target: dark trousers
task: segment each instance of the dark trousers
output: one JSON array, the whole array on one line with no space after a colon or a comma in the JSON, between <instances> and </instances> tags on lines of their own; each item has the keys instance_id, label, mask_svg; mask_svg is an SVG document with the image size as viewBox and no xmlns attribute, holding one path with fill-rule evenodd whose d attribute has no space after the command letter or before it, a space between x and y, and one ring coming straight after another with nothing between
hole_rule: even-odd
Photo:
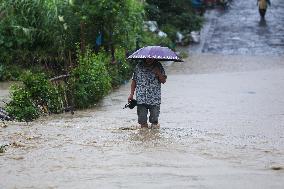
<instances>
[{"instance_id":1,"label":"dark trousers","mask_svg":"<svg viewBox=\"0 0 284 189\"><path fill-rule=\"evenodd\" d=\"M138 104L137 107L138 123L141 124L146 124L148 119L147 120L148 110L150 114L149 118L149 122L153 124L158 124L158 120L160 112L160 105L154 105L142 104Z\"/></svg>"},{"instance_id":2,"label":"dark trousers","mask_svg":"<svg viewBox=\"0 0 284 189\"><path fill-rule=\"evenodd\" d=\"M259 9L259 13L262 18L264 18L266 13L266 9Z\"/></svg>"}]
</instances>

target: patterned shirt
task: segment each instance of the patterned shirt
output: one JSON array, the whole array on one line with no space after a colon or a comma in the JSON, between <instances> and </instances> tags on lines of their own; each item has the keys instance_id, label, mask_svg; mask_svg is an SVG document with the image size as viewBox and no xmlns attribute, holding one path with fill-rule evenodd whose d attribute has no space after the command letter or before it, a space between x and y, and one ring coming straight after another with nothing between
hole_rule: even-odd
<instances>
[{"instance_id":1,"label":"patterned shirt","mask_svg":"<svg viewBox=\"0 0 284 189\"><path fill-rule=\"evenodd\" d=\"M259 5L259 9L267 9L267 4L270 4L270 1L266 0L258 0Z\"/></svg>"},{"instance_id":2,"label":"patterned shirt","mask_svg":"<svg viewBox=\"0 0 284 189\"><path fill-rule=\"evenodd\" d=\"M137 82L136 83L136 96L137 104L159 105L161 104L161 84L157 77L152 71L155 67L158 67L163 75L165 75L165 71L163 67L159 62L155 63L150 66L149 67L145 66L143 62L136 64L132 79Z\"/></svg>"}]
</instances>

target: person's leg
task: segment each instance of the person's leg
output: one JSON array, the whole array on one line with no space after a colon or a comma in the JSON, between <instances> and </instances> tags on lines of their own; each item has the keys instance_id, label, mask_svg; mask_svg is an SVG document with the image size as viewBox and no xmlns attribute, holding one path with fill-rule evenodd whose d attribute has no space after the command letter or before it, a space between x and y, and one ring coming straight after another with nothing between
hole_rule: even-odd
<instances>
[{"instance_id":1,"label":"person's leg","mask_svg":"<svg viewBox=\"0 0 284 189\"><path fill-rule=\"evenodd\" d=\"M266 9L263 9L263 19L265 17L266 13Z\"/></svg>"},{"instance_id":2,"label":"person's leg","mask_svg":"<svg viewBox=\"0 0 284 189\"><path fill-rule=\"evenodd\" d=\"M151 123L151 127L154 128L159 128L159 124L158 120L160 112L160 105L153 105L149 107L150 114L149 121Z\"/></svg>"},{"instance_id":3,"label":"person's leg","mask_svg":"<svg viewBox=\"0 0 284 189\"><path fill-rule=\"evenodd\" d=\"M261 18L264 18L265 17L266 9L259 9L259 12L261 16Z\"/></svg>"},{"instance_id":4,"label":"person's leg","mask_svg":"<svg viewBox=\"0 0 284 189\"><path fill-rule=\"evenodd\" d=\"M141 126L142 127L148 127L147 120L148 109L147 108L145 104L138 104L137 107L138 122Z\"/></svg>"}]
</instances>

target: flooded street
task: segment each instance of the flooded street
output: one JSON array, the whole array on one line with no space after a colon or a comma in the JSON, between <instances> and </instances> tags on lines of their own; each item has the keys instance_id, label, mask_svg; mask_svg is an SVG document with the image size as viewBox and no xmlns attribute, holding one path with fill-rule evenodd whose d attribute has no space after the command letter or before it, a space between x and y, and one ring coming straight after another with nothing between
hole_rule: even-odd
<instances>
[{"instance_id":1,"label":"flooded street","mask_svg":"<svg viewBox=\"0 0 284 189\"><path fill-rule=\"evenodd\" d=\"M261 20L258 12L258 8L256 5L257 0L249 0L245 1L232 1L232 4L228 10L208 11L210 26L206 32L206 40L202 51L212 53L254 55L283 55L284 49L284 17L283 13L284 7L282 0L271 0L271 5L267 9L265 20Z\"/></svg>"},{"instance_id":2,"label":"flooded street","mask_svg":"<svg viewBox=\"0 0 284 189\"><path fill-rule=\"evenodd\" d=\"M201 188L220 189L224 188L237 189L241 188L264 189L270 188L282 189L284 185L284 67L283 45L266 45L265 41L260 42L265 48L265 54L259 52L258 48L247 48L237 43L235 50L231 51L230 42L222 44L226 38L218 35L218 20L228 24L236 18L230 15L235 15L242 3L238 2L222 16L228 15L230 19L226 21L221 15L215 22L215 26L211 22L207 26L208 34L214 34L195 48L207 53L190 52L190 56L182 63L164 63L168 77L167 83L162 86L162 100L160 122L162 128L155 130L138 128L136 110L122 109L126 103L130 88L130 83L125 84L106 97L96 108L76 112L72 115L67 113L43 118L28 124L15 122L9 123L7 127L0 127L0 145L7 144L5 153L0 153L0 189L18 189L27 188L32 189L103 188ZM267 12L267 27L272 30L269 23L278 23L278 17L268 17L272 13ZM7 97L7 86L0 86L1 99ZM255 11L253 24L257 23L259 16L256 7L247 6ZM278 9L274 4L281 1L273 1L274 9ZM284 35L278 41L283 43ZM230 27L227 32L225 36L229 36ZM251 26L257 28L257 24Z\"/></svg>"}]
</instances>

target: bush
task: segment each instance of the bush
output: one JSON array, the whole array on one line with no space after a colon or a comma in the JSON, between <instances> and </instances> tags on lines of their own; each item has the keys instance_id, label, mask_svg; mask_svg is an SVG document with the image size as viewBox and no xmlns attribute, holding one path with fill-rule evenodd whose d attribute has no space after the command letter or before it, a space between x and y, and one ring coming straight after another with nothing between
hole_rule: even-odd
<instances>
[{"instance_id":1,"label":"bush","mask_svg":"<svg viewBox=\"0 0 284 189\"><path fill-rule=\"evenodd\" d=\"M108 93L111 88L111 79L109 75L105 66L104 62L110 62L109 57L102 53L97 54L93 53L90 49L87 49L85 53L78 53L78 65L71 73L71 77L69 83L70 87L73 92L74 103L75 107L80 108L87 108L92 106Z\"/></svg>"},{"instance_id":2,"label":"bush","mask_svg":"<svg viewBox=\"0 0 284 189\"><path fill-rule=\"evenodd\" d=\"M6 108L8 113L20 121L31 121L39 117L40 115L48 113L58 113L62 111L62 100L57 88L51 84L51 82L47 79L45 75L41 73L36 74L28 71L24 73L21 79L22 85L16 85L12 86L11 95L11 101L7 104Z\"/></svg>"},{"instance_id":3,"label":"bush","mask_svg":"<svg viewBox=\"0 0 284 189\"><path fill-rule=\"evenodd\" d=\"M15 86L15 84L12 88L11 99L12 99L7 105L5 109L6 109L9 114L10 115L11 115L16 119L20 121L31 121L39 117L40 115L40 110L32 100L31 95L26 89L25 87Z\"/></svg>"},{"instance_id":4,"label":"bush","mask_svg":"<svg viewBox=\"0 0 284 189\"><path fill-rule=\"evenodd\" d=\"M117 87L122 84L131 77L132 72L133 68L133 65L126 60L126 53L124 49L120 48L115 50L115 62L110 62L110 60L106 60L105 63L105 65L109 74L111 78L111 84L113 88Z\"/></svg>"},{"instance_id":5,"label":"bush","mask_svg":"<svg viewBox=\"0 0 284 189\"><path fill-rule=\"evenodd\" d=\"M31 99L33 99L34 103L43 107L47 107L50 98L50 94L52 89L51 83L47 80L46 76L42 73L36 74L29 72L27 72L23 75L22 80L23 84L25 87L25 88L30 94Z\"/></svg>"},{"instance_id":6,"label":"bush","mask_svg":"<svg viewBox=\"0 0 284 189\"><path fill-rule=\"evenodd\" d=\"M22 70L23 69L14 65L11 65L7 66L3 64L4 65L0 65L0 81L15 81L19 80Z\"/></svg>"},{"instance_id":7,"label":"bush","mask_svg":"<svg viewBox=\"0 0 284 189\"><path fill-rule=\"evenodd\" d=\"M8 113L20 121L31 121L37 118L41 115L49 113L59 113L63 111L63 108L66 104L66 97L69 102L72 100L72 105L78 108L87 108L92 106L104 97L109 92L111 88L119 85L130 78L132 69L132 65L127 62L125 58L125 51L122 49L117 49L115 56L116 63L112 63L110 55L106 53L101 52L97 54L94 53L88 48L85 53L78 53L78 65L71 72L69 80L66 86L64 83L55 85L49 81L46 75L42 73L32 73L30 70L24 73L21 78L21 85L13 85L11 92L11 100L6 107Z\"/></svg>"}]
</instances>

